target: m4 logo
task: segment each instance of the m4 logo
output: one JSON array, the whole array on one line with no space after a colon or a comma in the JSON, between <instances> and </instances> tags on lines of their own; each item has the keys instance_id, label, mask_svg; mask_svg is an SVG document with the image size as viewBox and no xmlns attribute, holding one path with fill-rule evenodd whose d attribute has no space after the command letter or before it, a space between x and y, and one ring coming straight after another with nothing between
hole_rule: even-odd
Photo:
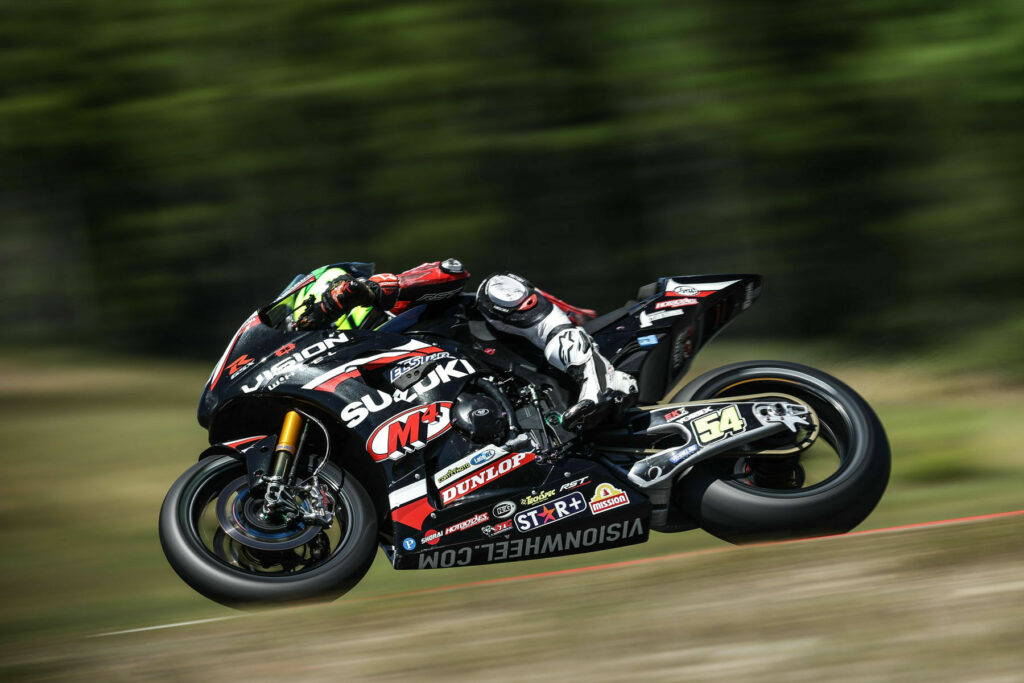
<instances>
[{"instance_id":1,"label":"m4 logo","mask_svg":"<svg viewBox=\"0 0 1024 683\"><path fill-rule=\"evenodd\" d=\"M730 404L718 410L693 420L691 424L698 441L703 445L710 444L730 435L741 433L747 428L736 404Z\"/></svg>"},{"instance_id":2,"label":"m4 logo","mask_svg":"<svg viewBox=\"0 0 1024 683\"><path fill-rule=\"evenodd\" d=\"M366 445L367 451L376 462L388 459L397 459L406 454L425 447L428 442L444 434L451 426L450 412L451 402L436 402L430 404L418 406L402 412L378 427L368 439Z\"/></svg>"}]
</instances>

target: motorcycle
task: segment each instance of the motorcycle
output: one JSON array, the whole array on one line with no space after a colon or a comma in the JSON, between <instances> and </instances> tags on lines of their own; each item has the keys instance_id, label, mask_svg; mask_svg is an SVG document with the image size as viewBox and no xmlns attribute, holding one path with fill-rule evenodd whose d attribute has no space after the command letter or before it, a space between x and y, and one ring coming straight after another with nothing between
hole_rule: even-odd
<instances>
[{"instance_id":1,"label":"motorcycle","mask_svg":"<svg viewBox=\"0 0 1024 683\"><path fill-rule=\"evenodd\" d=\"M889 477L890 453L884 429L870 406L848 386L819 370L789 362L747 361L720 367L683 384L694 355L761 294L759 275L669 276L640 288L635 300L601 317L544 294L591 334L603 355L638 380L638 401L621 403L596 427L568 432L559 422L576 386L526 341L497 335L475 309L472 294L440 309L427 301L371 329L295 330L293 294L310 283L312 276L298 276L274 302L254 312L239 328L208 379L200 399L198 419L211 444L169 489L160 513L160 539L168 562L187 584L212 600L238 607L260 603L333 599L351 589L369 569L379 547L395 569L431 569L533 559L593 551L646 542L650 531L676 532L700 528L734 543L844 533L863 521L881 498ZM356 276L373 272L367 263L336 264Z\"/></svg>"}]
</instances>

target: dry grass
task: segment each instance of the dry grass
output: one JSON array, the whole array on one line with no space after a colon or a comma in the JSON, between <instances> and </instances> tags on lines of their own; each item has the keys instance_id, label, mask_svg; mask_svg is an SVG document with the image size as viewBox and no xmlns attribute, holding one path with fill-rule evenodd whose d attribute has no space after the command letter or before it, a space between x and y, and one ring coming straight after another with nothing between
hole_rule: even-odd
<instances>
[{"instance_id":1,"label":"dry grass","mask_svg":"<svg viewBox=\"0 0 1024 683\"><path fill-rule=\"evenodd\" d=\"M1014 681L1024 669L1024 581L1019 570L1024 560L1024 520L1017 519L879 536L840 538L804 544L738 549L586 574L461 589L449 592L265 612L226 621L171 630L88 639L64 639L4 653L8 674L31 679L156 680L269 679L338 680L618 680L851 680Z\"/></svg>"}]
</instances>

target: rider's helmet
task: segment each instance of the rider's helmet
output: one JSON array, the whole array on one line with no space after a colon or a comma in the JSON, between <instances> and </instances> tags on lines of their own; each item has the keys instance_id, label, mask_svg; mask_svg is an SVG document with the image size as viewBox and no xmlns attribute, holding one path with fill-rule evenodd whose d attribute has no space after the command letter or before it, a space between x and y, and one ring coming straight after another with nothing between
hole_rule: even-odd
<instances>
[{"instance_id":1,"label":"rider's helmet","mask_svg":"<svg viewBox=\"0 0 1024 683\"><path fill-rule=\"evenodd\" d=\"M350 273L349 269L336 265L328 265L313 270L309 275L315 277L313 281L295 292L289 303L293 311L293 320L298 320L306 310L307 306L319 303L325 293L329 291L333 283L340 277L346 275L363 275L359 273ZM334 326L340 330L348 330L362 327L367 321L372 311L372 307L354 307L335 321Z\"/></svg>"}]
</instances>

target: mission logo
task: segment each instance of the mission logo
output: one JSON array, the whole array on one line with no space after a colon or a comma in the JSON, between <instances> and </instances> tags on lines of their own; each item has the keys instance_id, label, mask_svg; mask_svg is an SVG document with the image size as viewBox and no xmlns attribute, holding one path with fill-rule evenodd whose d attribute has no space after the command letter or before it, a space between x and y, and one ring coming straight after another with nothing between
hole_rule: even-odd
<instances>
[{"instance_id":1,"label":"mission logo","mask_svg":"<svg viewBox=\"0 0 1024 683\"><path fill-rule=\"evenodd\" d=\"M596 488L595 493L590 502L590 507L593 514L597 514L629 503L628 495L624 492L607 483L601 483Z\"/></svg>"}]
</instances>

